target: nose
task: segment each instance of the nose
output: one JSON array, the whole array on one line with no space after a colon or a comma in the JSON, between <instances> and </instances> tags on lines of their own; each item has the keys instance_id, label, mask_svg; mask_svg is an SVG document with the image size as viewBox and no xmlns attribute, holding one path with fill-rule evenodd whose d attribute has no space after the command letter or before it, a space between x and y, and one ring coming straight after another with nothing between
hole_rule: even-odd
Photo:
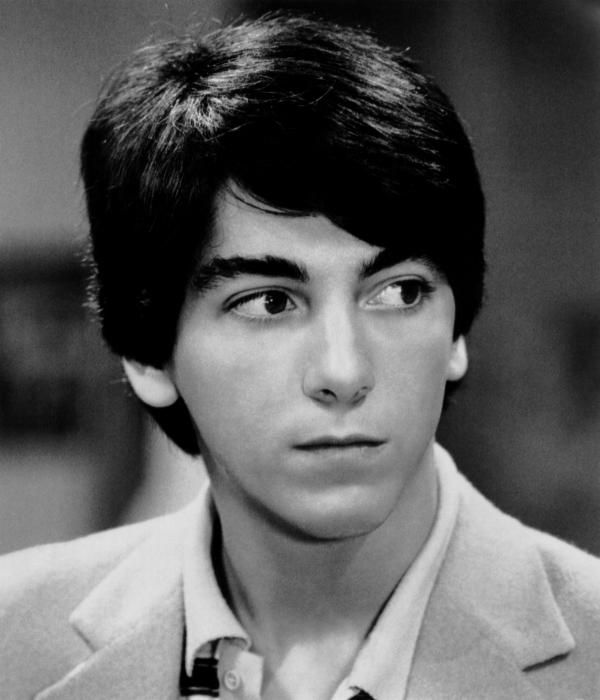
<instances>
[{"instance_id":1,"label":"nose","mask_svg":"<svg viewBox=\"0 0 600 700\"><path fill-rule=\"evenodd\" d=\"M349 315L337 312L322 320L318 326L312 330L310 358L303 378L303 390L306 396L323 405L336 405L349 407L360 404L372 390L375 384L375 377L372 364L358 322Z\"/></svg>"}]
</instances>

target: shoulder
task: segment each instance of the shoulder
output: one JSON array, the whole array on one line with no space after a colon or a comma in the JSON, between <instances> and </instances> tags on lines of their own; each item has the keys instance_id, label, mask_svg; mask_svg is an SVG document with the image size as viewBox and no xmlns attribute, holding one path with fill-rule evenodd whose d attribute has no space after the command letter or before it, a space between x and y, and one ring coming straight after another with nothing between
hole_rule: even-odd
<instances>
[{"instance_id":1,"label":"shoulder","mask_svg":"<svg viewBox=\"0 0 600 700\"><path fill-rule=\"evenodd\" d=\"M73 633L69 619L73 611L104 578L156 531L162 529L161 524L170 516L133 525L120 527L66 542L33 547L0 557L0 673L8 696L13 697L11 691L23 698L50 683L84 660L89 654L89 649L79 635ZM35 666L31 666L31 659L35 659Z\"/></svg>"},{"instance_id":2,"label":"shoulder","mask_svg":"<svg viewBox=\"0 0 600 700\"><path fill-rule=\"evenodd\" d=\"M538 550L558 605L574 633L578 631L595 630L600 647L600 562L599 558L555 537L528 527L523 528Z\"/></svg>"},{"instance_id":3,"label":"shoulder","mask_svg":"<svg viewBox=\"0 0 600 700\"><path fill-rule=\"evenodd\" d=\"M550 664L545 673L543 669L532 669L532 674L547 697L563 697L596 698L600 696L600 559L570 544L545 533L528 528L524 528L539 553L558 611L573 640L573 650L558 663Z\"/></svg>"},{"instance_id":4,"label":"shoulder","mask_svg":"<svg viewBox=\"0 0 600 700\"><path fill-rule=\"evenodd\" d=\"M103 571L113 566L142 540L150 534L156 525L156 521L149 521L142 523L120 527L93 534L69 541L37 546L0 556L0 610L5 608L13 599L21 597L36 589L50 585L64 586L68 588L76 587L101 576Z\"/></svg>"},{"instance_id":5,"label":"shoulder","mask_svg":"<svg viewBox=\"0 0 600 700\"><path fill-rule=\"evenodd\" d=\"M474 596L468 596L471 606L478 604L486 620L494 620L498 638L506 649L521 649L526 668L530 650L536 648L548 655L542 664L539 654L529 667L531 679L544 693L544 697L600 697L600 559L567 542L528 526L493 506L465 480L461 492L462 504L457 525L456 547L459 551L458 561L463 565L461 582ZM548 643L551 634L563 641L553 649Z\"/></svg>"},{"instance_id":6,"label":"shoulder","mask_svg":"<svg viewBox=\"0 0 600 700\"><path fill-rule=\"evenodd\" d=\"M488 549L502 550L506 548L513 553L515 547L521 552L523 544L526 548L533 547L538 550L550 573L563 571L566 583L573 580L569 575L574 575L576 580L582 582L599 574L600 558L585 551L573 544L530 526L513 516L501 510L491 502L468 481L463 475L459 474L460 507L458 516L459 528L468 534L468 542L471 546L475 541Z\"/></svg>"},{"instance_id":7,"label":"shoulder","mask_svg":"<svg viewBox=\"0 0 600 700\"><path fill-rule=\"evenodd\" d=\"M0 556L0 646L23 635L36 636L35 630L48 629L58 630L63 626L67 626L70 612L100 580L138 545L158 528L162 519L156 519L142 523L116 528L66 542L38 546Z\"/></svg>"},{"instance_id":8,"label":"shoulder","mask_svg":"<svg viewBox=\"0 0 600 700\"><path fill-rule=\"evenodd\" d=\"M531 527L493 505L469 483L462 476L463 484L461 491L462 507L459 516L462 531L467 533L465 545L475 550L482 548L495 558L496 568L515 568L515 580L522 580L524 571L517 567L535 554L541 561L552 589L560 602L578 601L583 606L600 607L600 558L554 536Z\"/></svg>"}]
</instances>

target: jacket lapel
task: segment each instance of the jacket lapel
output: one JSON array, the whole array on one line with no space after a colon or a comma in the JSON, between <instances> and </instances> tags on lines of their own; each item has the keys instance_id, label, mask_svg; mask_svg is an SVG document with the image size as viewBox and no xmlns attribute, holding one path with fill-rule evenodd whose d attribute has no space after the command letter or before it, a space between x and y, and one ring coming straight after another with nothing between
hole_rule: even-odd
<instances>
[{"instance_id":1,"label":"jacket lapel","mask_svg":"<svg viewBox=\"0 0 600 700\"><path fill-rule=\"evenodd\" d=\"M574 640L558 608L538 550L524 527L492 506L461 477L461 501L457 523L445 561L433 591L425 617L411 672L408 695L410 699L441 697L446 699L505 698L533 699L542 697L529 680L527 671L539 665L558 661L574 649Z\"/></svg>"},{"instance_id":2,"label":"jacket lapel","mask_svg":"<svg viewBox=\"0 0 600 700\"><path fill-rule=\"evenodd\" d=\"M158 521L151 534L111 571L75 609L70 618L74 631L89 645L90 655L63 678L38 694L36 700L79 700L83 698L106 698L112 700L129 700L133 697L142 697L146 700L167 700L179 698L178 685L183 639L182 552L183 535L192 509L188 507L183 511Z\"/></svg>"},{"instance_id":3,"label":"jacket lapel","mask_svg":"<svg viewBox=\"0 0 600 700\"><path fill-rule=\"evenodd\" d=\"M415 654L407 695L410 700L428 700L437 697L453 700L516 698L523 700L539 700L541 696L527 677L529 668L556 662L573 650L575 643L557 606L539 552L522 525L497 511L463 479L460 510L447 556L431 596ZM35 700L79 700L83 698L174 700L178 697L178 679L182 655L183 616L181 544L192 513L191 507L159 522L150 535L110 572L70 616L74 630L88 644L91 655L56 683L39 693Z\"/></svg>"}]
</instances>

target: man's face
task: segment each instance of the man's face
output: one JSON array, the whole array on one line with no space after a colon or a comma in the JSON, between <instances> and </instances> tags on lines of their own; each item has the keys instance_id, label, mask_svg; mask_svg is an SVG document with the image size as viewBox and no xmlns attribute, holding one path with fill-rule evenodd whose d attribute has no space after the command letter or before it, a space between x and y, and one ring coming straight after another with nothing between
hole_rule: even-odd
<instances>
[{"instance_id":1,"label":"man's face","mask_svg":"<svg viewBox=\"0 0 600 700\"><path fill-rule=\"evenodd\" d=\"M217 203L214 238L201 263L182 313L177 340L168 374L188 408L198 429L217 506L260 518L289 533L311 538L338 538L367 533L380 525L396 509L407 482L430 456L447 378L457 379L465 370L456 367L460 341L453 342L454 301L452 291L439 273L422 260L391 261L376 255L383 250L357 239L320 216L291 217L263 212L225 193Z\"/></svg>"}]
</instances>

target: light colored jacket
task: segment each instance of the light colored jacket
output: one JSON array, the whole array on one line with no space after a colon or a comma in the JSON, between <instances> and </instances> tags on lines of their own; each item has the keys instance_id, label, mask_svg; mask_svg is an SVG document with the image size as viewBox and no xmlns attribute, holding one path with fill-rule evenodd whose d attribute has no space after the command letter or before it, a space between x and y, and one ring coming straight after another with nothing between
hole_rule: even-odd
<instances>
[{"instance_id":1,"label":"light colored jacket","mask_svg":"<svg viewBox=\"0 0 600 700\"><path fill-rule=\"evenodd\" d=\"M497 510L461 477L461 499L457 524L423 622L407 690L408 700L542 700L600 700L600 561L545 534L530 529ZM181 543L191 517L190 507L177 514L62 544L39 547L0 558L0 697L4 700L176 700L182 654L183 614L181 571Z\"/></svg>"}]
</instances>

